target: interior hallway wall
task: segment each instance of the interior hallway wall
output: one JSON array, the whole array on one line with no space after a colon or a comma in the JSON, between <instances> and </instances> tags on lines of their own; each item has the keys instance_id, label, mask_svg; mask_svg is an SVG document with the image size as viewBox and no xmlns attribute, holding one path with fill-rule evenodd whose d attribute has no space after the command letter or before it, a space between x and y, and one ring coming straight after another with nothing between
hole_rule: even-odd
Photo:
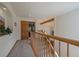
<instances>
[{"instance_id":1,"label":"interior hallway wall","mask_svg":"<svg viewBox=\"0 0 79 59\"><path fill-rule=\"evenodd\" d=\"M5 35L0 37L0 57L4 57L7 56L11 49L14 45L17 40L18 40L18 34L17 33L18 29L17 31L17 26L14 26L14 23L18 21L17 20L15 13L14 15L14 12L11 7L9 3L3 3L5 6L6 4L6 6L10 11L12 15L13 19L13 24L12 22L13 28L13 33L12 31L11 35Z\"/></svg>"},{"instance_id":2,"label":"interior hallway wall","mask_svg":"<svg viewBox=\"0 0 79 59\"><path fill-rule=\"evenodd\" d=\"M70 12L60 16L56 17L56 24L55 31L55 35L62 37L69 38L76 40L78 40L79 42L79 26L78 28L79 24L79 9L75 9L77 10L74 10ZM78 56L79 58L79 47L71 45L69 45L69 56ZM60 52L61 56L66 56L67 55L66 51L67 53L67 47L66 46L67 44L63 42L61 44L60 42L61 48ZM57 46L55 46L57 51L58 51L57 47L58 49L58 44L55 45ZM57 43L57 42L56 41L56 43Z\"/></svg>"}]
</instances>

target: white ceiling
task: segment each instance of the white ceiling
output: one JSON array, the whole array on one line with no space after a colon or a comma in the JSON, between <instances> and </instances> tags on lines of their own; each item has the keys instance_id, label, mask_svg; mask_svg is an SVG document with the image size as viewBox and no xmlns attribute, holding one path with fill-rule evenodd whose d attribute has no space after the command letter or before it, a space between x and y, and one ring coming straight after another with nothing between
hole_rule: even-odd
<instances>
[{"instance_id":1,"label":"white ceiling","mask_svg":"<svg viewBox=\"0 0 79 59\"><path fill-rule=\"evenodd\" d=\"M54 17L52 16L58 16L70 11L72 11L74 9L79 8L79 3L77 2L12 2L10 3L15 13L18 17L33 17L41 19L41 18L45 18L50 16Z\"/></svg>"}]
</instances>

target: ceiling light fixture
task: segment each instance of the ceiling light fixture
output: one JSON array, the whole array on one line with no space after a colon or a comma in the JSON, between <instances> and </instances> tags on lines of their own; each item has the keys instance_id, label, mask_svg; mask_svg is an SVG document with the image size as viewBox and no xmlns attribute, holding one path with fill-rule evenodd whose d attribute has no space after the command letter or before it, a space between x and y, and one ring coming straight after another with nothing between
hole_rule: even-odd
<instances>
[{"instance_id":1,"label":"ceiling light fixture","mask_svg":"<svg viewBox=\"0 0 79 59\"><path fill-rule=\"evenodd\" d=\"M3 9L4 10L6 10L5 6Z\"/></svg>"}]
</instances>

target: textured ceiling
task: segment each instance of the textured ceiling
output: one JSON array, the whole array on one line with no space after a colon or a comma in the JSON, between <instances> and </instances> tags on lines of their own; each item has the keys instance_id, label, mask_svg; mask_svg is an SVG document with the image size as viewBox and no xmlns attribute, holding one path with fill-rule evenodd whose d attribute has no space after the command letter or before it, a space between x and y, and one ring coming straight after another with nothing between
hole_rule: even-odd
<instances>
[{"instance_id":1,"label":"textured ceiling","mask_svg":"<svg viewBox=\"0 0 79 59\"><path fill-rule=\"evenodd\" d=\"M52 16L58 16L73 10L77 8L79 8L79 3L75 2L70 2L72 3L68 2L12 2L10 3L15 13L18 17L34 17L40 19L45 18L50 16L54 17Z\"/></svg>"}]
</instances>

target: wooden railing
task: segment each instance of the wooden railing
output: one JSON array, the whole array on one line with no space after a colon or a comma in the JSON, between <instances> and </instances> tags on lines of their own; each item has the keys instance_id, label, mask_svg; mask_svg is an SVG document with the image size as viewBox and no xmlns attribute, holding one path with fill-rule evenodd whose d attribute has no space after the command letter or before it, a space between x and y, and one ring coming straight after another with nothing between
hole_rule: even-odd
<instances>
[{"instance_id":1,"label":"wooden railing","mask_svg":"<svg viewBox=\"0 0 79 59\"><path fill-rule=\"evenodd\" d=\"M54 21L54 18L47 20L39 24L41 24L41 25L49 22Z\"/></svg>"},{"instance_id":2,"label":"wooden railing","mask_svg":"<svg viewBox=\"0 0 79 59\"><path fill-rule=\"evenodd\" d=\"M79 41L66 38L55 36L41 33L37 32L31 32L32 44L32 46L36 56L41 57L53 57L51 56L56 57L62 56L60 54L60 48L61 50L60 43L61 42L65 42L67 45L67 57L69 57L69 46L70 44L75 46L79 46ZM55 45L55 40L58 40L59 41L59 45L58 50L59 48L59 52L58 54L54 47Z\"/></svg>"}]
</instances>

